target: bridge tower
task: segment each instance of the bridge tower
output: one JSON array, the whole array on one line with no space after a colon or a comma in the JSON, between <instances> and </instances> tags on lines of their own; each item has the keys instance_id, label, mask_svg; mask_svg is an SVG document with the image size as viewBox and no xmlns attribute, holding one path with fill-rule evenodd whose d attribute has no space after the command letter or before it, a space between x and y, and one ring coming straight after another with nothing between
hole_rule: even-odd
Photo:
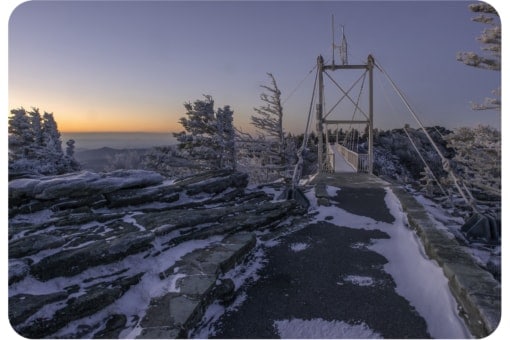
<instances>
[{"instance_id":1,"label":"bridge tower","mask_svg":"<svg viewBox=\"0 0 510 340\"><path fill-rule=\"evenodd\" d=\"M318 142L318 157L319 171L324 172L330 170L330 155L327 150L324 140L324 133L326 133L326 143L328 143L327 128L328 125L337 125L367 124L368 128L368 165L362 170L371 174L373 170L373 75L374 59L372 55L368 55L366 64L351 65L347 63L347 44L345 38L343 34L340 50L342 65L335 65L334 58L331 64L325 64L322 55L317 58L318 80L318 101L316 105L316 115ZM325 106L324 75L331 79L334 85L338 87L343 95L337 103L346 98L350 100L353 105L362 112L364 111L359 107L359 102L357 103L349 96L349 92L352 87L346 91L329 75L328 71L342 71L346 70L361 70L368 74L368 113L364 114L365 120L327 119L332 110L325 114L324 113Z\"/></svg>"}]
</instances>

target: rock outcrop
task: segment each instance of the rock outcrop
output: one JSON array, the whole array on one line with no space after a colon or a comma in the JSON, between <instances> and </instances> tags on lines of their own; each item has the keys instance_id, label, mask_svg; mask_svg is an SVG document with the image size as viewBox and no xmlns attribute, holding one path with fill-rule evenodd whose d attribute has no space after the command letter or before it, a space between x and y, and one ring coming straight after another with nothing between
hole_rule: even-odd
<instances>
[{"instance_id":1,"label":"rock outcrop","mask_svg":"<svg viewBox=\"0 0 510 340\"><path fill-rule=\"evenodd\" d=\"M231 297L232 283L218 280L219 275L232 267L255 245L254 232L278 227L290 217L306 213L295 201L276 201L266 192L247 190L247 174L223 171L208 172L171 181L154 172L135 170L124 170L107 173L80 172L68 175L14 180L9 183L9 320L19 335L31 338L60 337L88 337L109 338L129 335L170 337L184 334L183 328L198 317L212 297L227 300ZM195 306L187 320L180 310L182 320L170 321L157 306L170 302L174 306ZM157 330L149 331L143 327L157 323ZM157 321L150 315L157 315Z\"/></svg>"}]
</instances>

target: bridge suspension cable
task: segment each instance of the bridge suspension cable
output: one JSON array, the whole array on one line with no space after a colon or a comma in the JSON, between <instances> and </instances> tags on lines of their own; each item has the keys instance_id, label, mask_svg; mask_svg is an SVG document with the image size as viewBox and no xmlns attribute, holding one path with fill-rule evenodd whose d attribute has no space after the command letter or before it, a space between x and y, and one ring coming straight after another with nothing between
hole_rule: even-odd
<instances>
[{"instance_id":1,"label":"bridge suspension cable","mask_svg":"<svg viewBox=\"0 0 510 340\"><path fill-rule=\"evenodd\" d=\"M305 150L308 143L308 139L310 123L311 118L312 114L313 105L315 101L315 94L317 86L318 78L319 74L319 70L317 70L313 88L312 95L310 102L306 126L303 141L298 153L298 160L295 166L292 181L292 192L295 192L295 190L299 184L299 180L301 179L303 164L303 155Z\"/></svg>"},{"instance_id":2,"label":"bridge suspension cable","mask_svg":"<svg viewBox=\"0 0 510 340\"><path fill-rule=\"evenodd\" d=\"M479 212L474 203L474 199L471 193L467 187L460 181L454 173L449 161L442 153L432 138L415 112L410 105L408 101L402 92L388 74L382 67L378 62L374 63L375 67L379 69L387 79L404 104L415 120L421 128L429 141L440 157L442 162L443 168L451 177L456 188L458 192L464 200L472 209L475 213Z\"/></svg>"},{"instance_id":3,"label":"bridge suspension cable","mask_svg":"<svg viewBox=\"0 0 510 340\"><path fill-rule=\"evenodd\" d=\"M424 157L418 148L412 137L406 127L404 126L403 130L420 159L424 165L426 169L427 173L431 175L433 179L438 185L438 186L445 197L450 200L453 207L453 203L450 196L446 191L427 163ZM382 84L381 80L379 78L379 84L385 99L387 103L391 108L393 113L398 111L393 104L389 99L389 97Z\"/></svg>"},{"instance_id":4,"label":"bridge suspension cable","mask_svg":"<svg viewBox=\"0 0 510 340\"><path fill-rule=\"evenodd\" d=\"M286 103L294 94L302 85L313 71L317 68L317 64L314 65L314 66L306 75L298 84L289 94L282 102L282 105Z\"/></svg>"}]
</instances>

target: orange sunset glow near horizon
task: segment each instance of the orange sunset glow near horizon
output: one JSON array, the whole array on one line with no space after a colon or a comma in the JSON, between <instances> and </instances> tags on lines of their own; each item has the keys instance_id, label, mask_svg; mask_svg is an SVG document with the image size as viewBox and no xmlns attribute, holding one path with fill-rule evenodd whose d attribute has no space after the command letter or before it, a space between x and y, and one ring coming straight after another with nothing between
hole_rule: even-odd
<instances>
[{"instance_id":1,"label":"orange sunset glow near horizon","mask_svg":"<svg viewBox=\"0 0 510 340\"><path fill-rule=\"evenodd\" d=\"M267 72L274 75L281 93L284 111L284 130L293 134L304 134L314 81L313 71L318 55L331 59L331 14L346 28L349 45L349 64L362 63L370 53L403 89L422 116L426 126L440 125L450 129L483 124L501 128L501 112L480 112L471 110L470 102L480 102L502 83L500 74L468 67L455 59L458 51L480 50L477 38L484 26L474 23L466 2L405 1L388 4L383 1L327 1L242 1L28 1L17 6L10 16L8 42L8 92L9 110L23 107L28 110L34 107L53 114L60 132L183 132L179 119L187 114L183 104L211 95L216 109L229 105L234 112L234 125L244 131L253 131L250 120L255 108L264 105L259 96L270 83ZM377 129L391 129L415 124L406 110L399 107L398 112L383 98L388 89L376 70L374 124ZM332 108L336 100L331 95L325 105ZM352 117L352 110L343 117L330 117L337 119Z\"/></svg>"}]
</instances>

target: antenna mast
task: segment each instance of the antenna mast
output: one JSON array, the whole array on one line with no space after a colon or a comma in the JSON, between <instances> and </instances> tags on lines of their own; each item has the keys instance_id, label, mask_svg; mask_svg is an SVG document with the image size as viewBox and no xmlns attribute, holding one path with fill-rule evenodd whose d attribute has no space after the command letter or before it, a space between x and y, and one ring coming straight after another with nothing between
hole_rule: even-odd
<instances>
[{"instance_id":1,"label":"antenna mast","mask_svg":"<svg viewBox=\"0 0 510 340\"><path fill-rule=\"evenodd\" d=\"M342 65L347 65L348 63L348 57L347 46L348 48L346 37L344 33L344 27L342 24L342 39L340 47L340 54Z\"/></svg>"},{"instance_id":2,"label":"antenna mast","mask_svg":"<svg viewBox=\"0 0 510 340\"><path fill-rule=\"evenodd\" d=\"M334 59L336 45L335 44L334 26L334 15L333 13L331 17L332 23L332 65L335 65L335 57Z\"/></svg>"},{"instance_id":3,"label":"antenna mast","mask_svg":"<svg viewBox=\"0 0 510 340\"><path fill-rule=\"evenodd\" d=\"M334 21L334 17L333 13L331 17L332 23L332 64L334 67L335 63L335 49L337 48L339 49L340 55L341 65L348 65L348 55L347 48L348 50L347 40L344 31L344 27L343 25L341 26L342 30L342 37L341 44L336 46L335 41L335 37L334 30L335 32Z\"/></svg>"}]
</instances>

